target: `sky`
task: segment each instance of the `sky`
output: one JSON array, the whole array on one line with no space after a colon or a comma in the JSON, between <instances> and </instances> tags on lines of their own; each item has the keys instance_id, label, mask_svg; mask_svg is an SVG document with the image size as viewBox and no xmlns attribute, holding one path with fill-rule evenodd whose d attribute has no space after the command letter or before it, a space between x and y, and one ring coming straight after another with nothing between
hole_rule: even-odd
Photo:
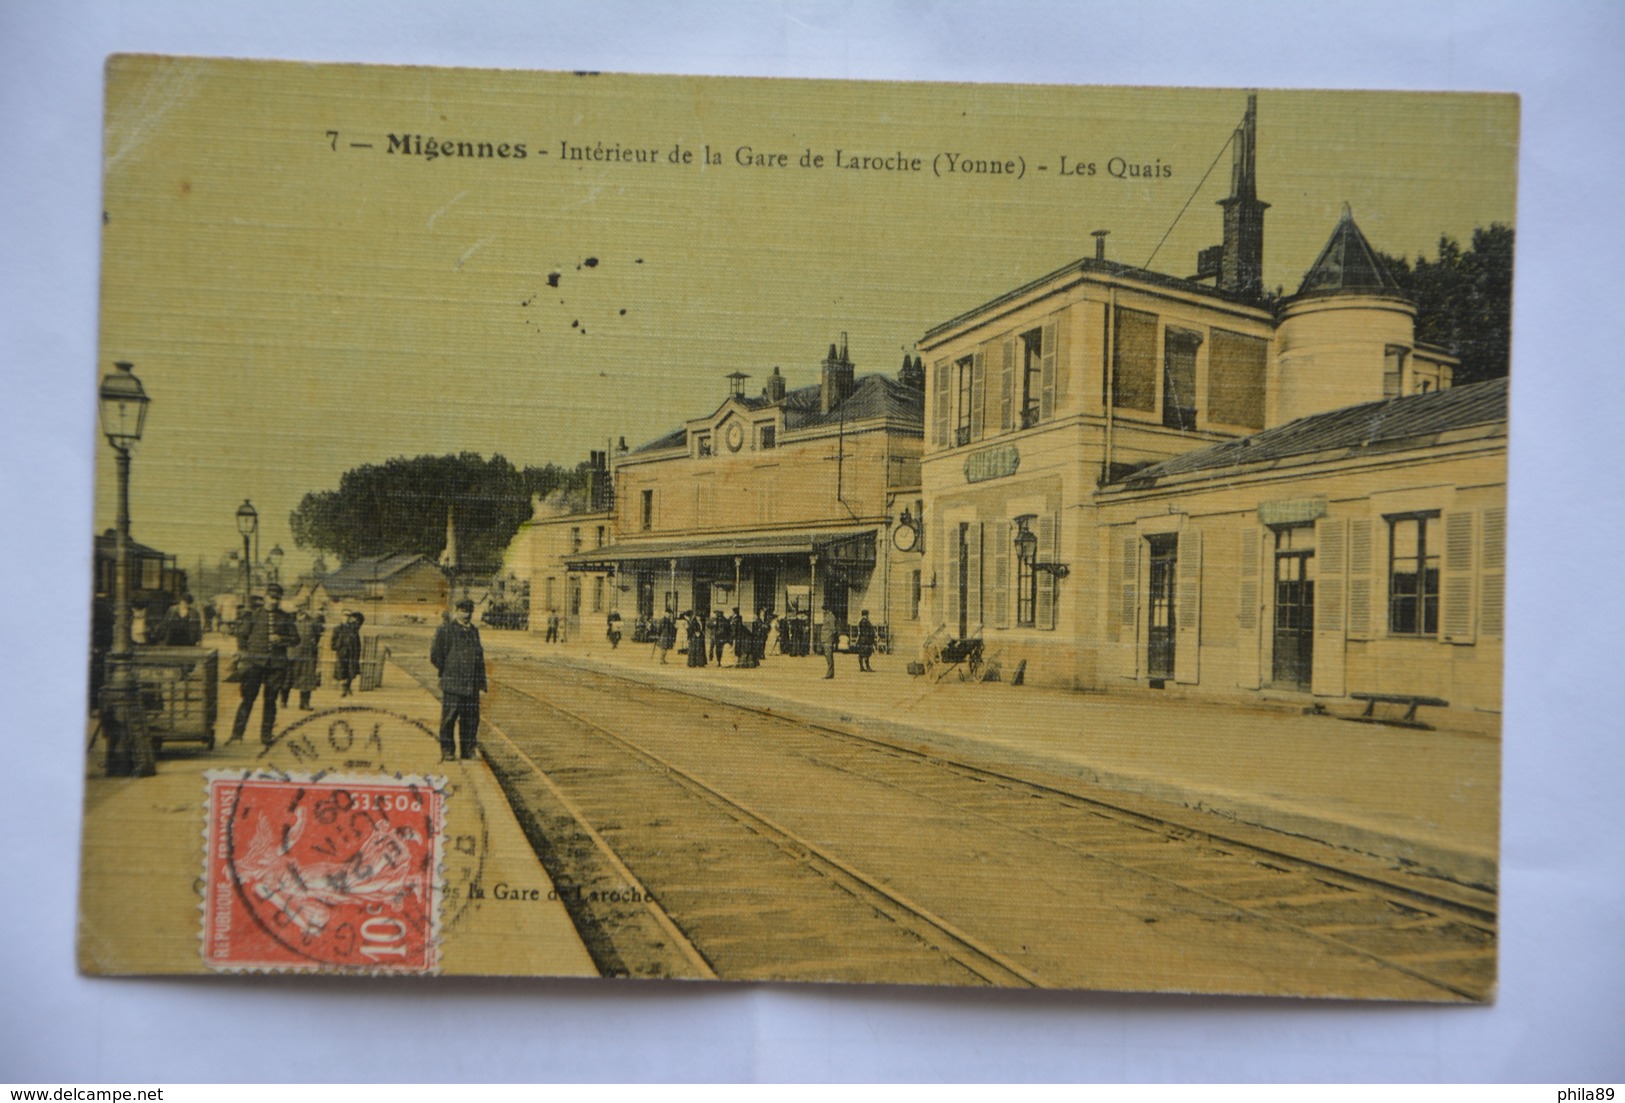
<instances>
[{"instance_id":1,"label":"sky","mask_svg":"<svg viewBox=\"0 0 1625 1103\"><path fill-rule=\"evenodd\" d=\"M260 511L260 548L284 547L284 571L304 569L314 551L296 549L285 519L306 492L334 488L345 469L397 456L464 451L503 454L517 465L577 462L623 435L633 447L715 407L736 370L753 390L779 365L791 387L813 382L827 345L845 335L859 372L893 372L928 327L1093 251L1092 230L1109 229L1108 257L1189 276L1198 250L1222 239L1218 200L1229 192L1229 139L1246 106L1245 90L759 80L280 64L125 57L108 65L99 374L129 359L153 401L130 492L134 536L193 565L239 546L233 512L246 497ZM1466 241L1475 226L1514 222L1517 102L1514 96L1263 90L1258 105L1258 190L1266 202L1265 285L1292 290L1329 235L1345 201L1375 247L1393 254L1432 254L1441 233ZM101 449L95 526L114 523L113 463ZM487 145L486 157L428 155L447 141Z\"/></svg>"}]
</instances>

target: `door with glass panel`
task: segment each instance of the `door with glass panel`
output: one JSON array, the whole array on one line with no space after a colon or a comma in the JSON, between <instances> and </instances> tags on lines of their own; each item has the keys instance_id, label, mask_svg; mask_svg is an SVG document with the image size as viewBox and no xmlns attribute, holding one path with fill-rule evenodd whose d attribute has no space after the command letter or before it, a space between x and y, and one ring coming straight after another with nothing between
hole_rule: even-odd
<instances>
[{"instance_id":1,"label":"door with glass panel","mask_svg":"<svg viewBox=\"0 0 1625 1103\"><path fill-rule=\"evenodd\" d=\"M1274 618L1272 683L1275 687L1307 691L1311 682L1314 624L1315 576L1314 525L1300 525L1280 528L1275 531L1274 584Z\"/></svg>"},{"instance_id":2,"label":"door with glass panel","mask_svg":"<svg viewBox=\"0 0 1625 1103\"><path fill-rule=\"evenodd\" d=\"M1153 535L1149 540L1150 548L1148 590L1147 673L1152 680L1173 678L1174 674L1177 560L1178 535Z\"/></svg>"}]
</instances>

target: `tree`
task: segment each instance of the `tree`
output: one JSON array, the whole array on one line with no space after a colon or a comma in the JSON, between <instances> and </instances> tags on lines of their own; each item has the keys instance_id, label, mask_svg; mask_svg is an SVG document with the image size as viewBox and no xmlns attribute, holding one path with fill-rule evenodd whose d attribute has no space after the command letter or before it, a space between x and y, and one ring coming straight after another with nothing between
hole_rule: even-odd
<instances>
[{"instance_id":1,"label":"tree","mask_svg":"<svg viewBox=\"0 0 1625 1103\"><path fill-rule=\"evenodd\" d=\"M1418 256L1413 264L1402 258L1383 257L1392 274L1417 305L1416 340L1443 347L1461 360L1454 382L1460 385L1506 376L1509 372L1511 292L1514 229L1498 223L1474 229L1470 248L1463 250L1455 239L1442 234L1435 261Z\"/></svg>"},{"instance_id":2,"label":"tree","mask_svg":"<svg viewBox=\"0 0 1625 1103\"><path fill-rule=\"evenodd\" d=\"M363 465L342 474L337 490L308 492L288 518L296 544L335 554L345 562L361 557L408 553L437 557L445 546L447 511L453 512L460 561L466 569L482 572L495 570L520 524L531 516L531 496L559 490L577 491L586 486L586 464L571 470L552 464L520 470L499 454L488 459L467 451L458 455L399 457L380 464Z\"/></svg>"}]
</instances>

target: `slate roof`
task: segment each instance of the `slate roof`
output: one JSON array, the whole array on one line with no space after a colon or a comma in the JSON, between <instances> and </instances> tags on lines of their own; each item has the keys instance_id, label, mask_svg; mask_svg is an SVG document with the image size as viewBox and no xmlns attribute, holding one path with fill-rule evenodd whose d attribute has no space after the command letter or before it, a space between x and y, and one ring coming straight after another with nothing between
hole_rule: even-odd
<instances>
[{"instance_id":1,"label":"slate roof","mask_svg":"<svg viewBox=\"0 0 1625 1103\"><path fill-rule=\"evenodd\" d=\"M814 384L787 391L784 402L784 425L786 433L826 425L835 425L843 419L853 421L886 417L923 426L924 420L924 394L922 390L907 386L888 375L872 374L858 379L851 394L827 414L820 412L821 384ZM632 450L635 454L686 447L686 428L679 428ZM741 399L748 409L757 410L772 405L764 396L758 395Z\"/></svg>"},{"instance_id":2,"label":"slate roof","mask_svg":"<svg viewBox=\"0 0 1625 1103\"><path fill-rule=\"evenodd\" d=\"M360 558L347 562L337 570L325 576L320 583L327 592L336 597L363 594L368 584L388 580L421 562L434 566L426 556L415 553L398 553L393 555Z\"/></svg>"},{"instance_id":3,"label":"slate roof","mask_svg":"<svg viewBox=\"0 0 1625 1103\"><path fill-rule=\"evenodd\" d=\"M1404 295L1403 291L1354 222L1350 208L1346 204L1339 222L1322 252L1306 274L1297 292L1298 296L1346 293L1371 293Z\"/></svg>"},{"instance_id":4,"label":"slate roof","mask_svg":"<svg viewBox=\"0 0 1625 1103\"><path fill-rule=\"evenodd\" d=\"M1130 491L1151 489L1163 480L1196 473L1268 466L1293 457L1326 453L1329 458L1351 457L1383 450L1423 447L1444 432L1506 421L1508 381L1504 379L1367 403L1309 416L1243 438L1227 441L1155 464L1121 478L1111 488Z\"/></svg>"}]
</instances>

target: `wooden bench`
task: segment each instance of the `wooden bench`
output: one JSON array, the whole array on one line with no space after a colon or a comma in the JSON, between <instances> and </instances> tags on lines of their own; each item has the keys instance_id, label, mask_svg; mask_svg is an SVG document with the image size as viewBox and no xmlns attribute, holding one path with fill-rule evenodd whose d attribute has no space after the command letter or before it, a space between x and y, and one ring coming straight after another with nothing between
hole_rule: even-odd
<instances>
[{"instance_id":1,"label":"wooden bench","mask_svg":"<svg viewBox=\"0 0 1625 1103\"><path fill-rule=\"evenodd\" d=\"M1449 708L1449 701L1425 695L1398 694L1351 693L1349 698L1366 702L1365 710L1360 716L1346 718L1361 722L1390 724L1432 731L1431 726L1416 719L1417 708L1425 707ZM1378 704L1404 707L1406 711L1399 720L1376 716L1375 710Z\"/></svg>"}]
</instances>

